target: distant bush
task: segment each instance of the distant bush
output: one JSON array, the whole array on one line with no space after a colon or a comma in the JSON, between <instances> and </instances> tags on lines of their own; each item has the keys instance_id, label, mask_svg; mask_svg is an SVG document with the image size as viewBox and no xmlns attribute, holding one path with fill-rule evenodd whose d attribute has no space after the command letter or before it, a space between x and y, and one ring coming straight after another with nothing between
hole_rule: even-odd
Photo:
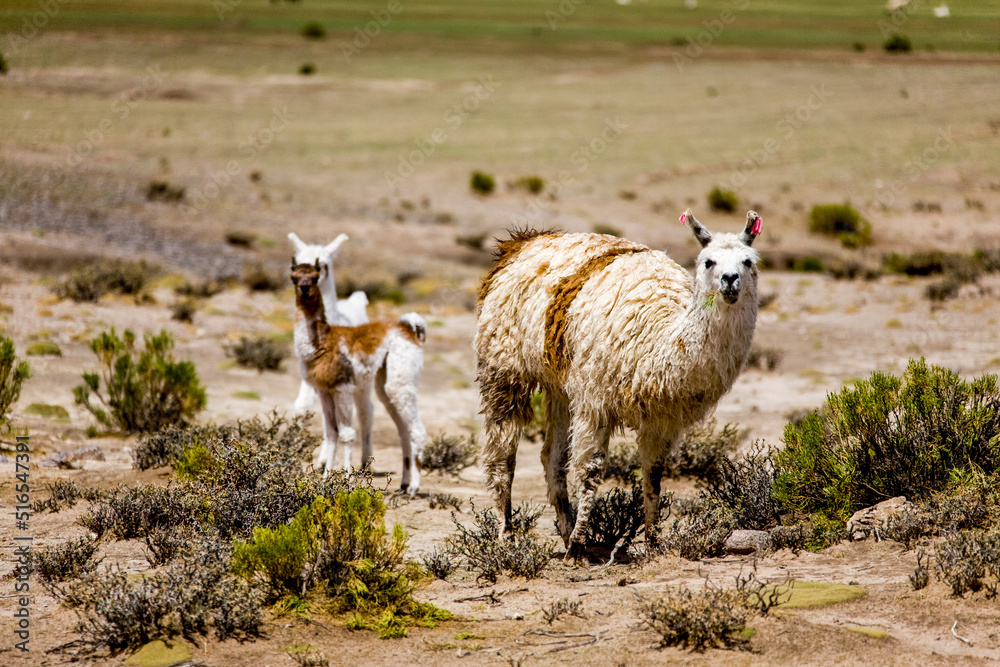
<instances>
[{"instance_id":1,"label":"distant bush","mask_svg":"<svg viewBox=\"0 0 1000 667\"><path fill-rule=\"evenodd\" d=\"M256 264L245 272L243 279L244 284L253 291L276 291L285 286L286 280L277 278L273 275L261 264Z\"/></svg>"},{"instance_id":2,"label":"distant bush","mask_svg":"<svg viewBox=\"0 0 1000 667\"><path fill-rule=\"evenodd\" d=\"M317 40L326 38L326 31L323 25L314 21L305 24L301 30L301 34L308 39L315 39Z\"/></svg>"},{"instance_id":3,"label":"distant bush","mask_svg":"<svg viewBox=\"0 0 1000 667\"><path fill-rule=\"evenodd\" d=\"M268 336L242 336L237 343L224 345L224 349L226 356L235 360L238 365L255 369L262 373L266 370L277 371L281 369L282 362L289 355L286 347L276 342Z\"/></svg>"},{"instance_id":4,"label":"distant bush","mask_svg":"<svg viewBox=\"0 0 1000 667\"><path fill-rule=\"evenodd\" d=\"M968 592L977 592L985 587L989 597L996 597L1000 588L1000 533L976 531L953 533L935 547L934 558L938 579L943 581L951 587L953 595L961 597Z\"/></svg>"},{"instance_id":5,"label":"distant bush","mask_svg":"<svg viewBox=\"0 0 1000 667\"><path fill-rule=\"evenodd\" d=\"M52 512L57 512L61 510L64 503L67 507L74 507L78 499L82 497L82 493L73 480L58 480L52 483L46 483L46 487L50 493L49 499L33 501L31 508L33 512L39 513L45 510Z\"/></svg>"},{"instance_id":6,"label":"distant bush","mask_svg":"<svg viewBox=\"0 0 1000 667\"><path fill-rule=\"evenodd\" d=\"M780 364L784 356L784 352L778 348L767 347L761 346L756 343L752 345L744 366L750 368L758 368L763 370L772 371L776 369Z\"/></svg>"},{"instance_id":7,"label":"distant bush","mask_svg":"<svg viewBox=\"0 0 1000 667\"><path fill-rule=\"evenodd\" d=\"M30 344L26 350L26 356L62 356L61 349L55 342L49 341L37 341L37 342Z\"/></svg>"},{"instance_id":8,"label":"distant bush","mask_svg":"<svg viewBox=\"0 0 1000 667\"><path fill-rule=\"evenodd\" d=\"M597 234L603 234L618 237L622 237L623 235L622 231L614 226L602 223L597 223L592 226L592 231Z\"/></svg>"},{"instance_id":9,"label":"distant bush","mask_svg":"<svg viewBox=\"0 0 1000 667\"><path fill-rule=\"evenodd\" d=\"M738 528L733 510L718 500L704 497L683 503L673 503L678 515L662 529L659 538L659 546L661 550L676 553L679 557L694 561L709 557L716 557L722 554L725 541L734 529Z\"/></svg>"},{"instance_id":10,"label":"distant bush","mask_svg":"<svg viewBox=\"0 0 1000 667\"><path fill-rule=\"evenodd\" d=\"M735 453L745 436L736 424L727 424L719 431L716 418L712 416L692 426L683 435L680 444L667 462L672 475L685 475L705 478L711 476L718 468L720 461Z\"/></svg>"},{"instance_id":11,"label":"distant bush","mask_svg":"<svg viewBox=\"0 0 1000 667\"><path fill-rule=\"evenodd\" d=\"M218 281L210 280L206 280L199 283L193 283L186 281L174 289L175 293L181 296L185 296L195 298L209 298L221 292L225 289L225 285Z\"/></svg>"},{"instance_id":12,"label":"distant bush","mask_svg":"<svg viewBox=\"0 0 1000 667\"><path fill-rule=\"evenodd\" d=\"M562 599L544 607L540 610L543 618L550 625L564 615L572 615L580 618L584 618L581 608L583 601L577 600Z\"/></svg>"},{"instance_id":13,"label":"distant bush","mask_svg":"<svg viewBox=\"0 0 1000 667\"><path fill-rule=\"evenodd\" d=\"M815 205L810 214L810 220L809 231L834 237L838 239L845 248L857 248L872 244L871 231L871 224L862 217L859 212L847 204L831 204L827 205Z\"/></svg>"},{"instance_id":14,"label":"distant bush","mask_svg":"<svg viewBox=\"0 0 1000 667\"><path fill-rule=\"evenodd\" d=\"M476 194L485 195L491 194L495 189L495 180L491 175L478 171L474 171L470 178L470 187Z\"/></svg>"},{"instance_id":15,"label":"distant bush","mask_svg":"<svg viewBox=\"0 0 1000 667\"><path fill-rule=\"evenodd\" d=\"M0 335L0 426L6 425L8 421L10 408L19 398L23 382L30 377L30 368L28 362L16 359L14 343L11 339Z\"/></svg>"},{"instance_id":16,"label":"distant bush","mask_svg":"<svg viewBox=\"0 0 1000 667\"><path fill-rule=\"evenodd\" d=\"M0 53L0 75L6 75L9 71L9 66L7 62L2 53Z\"/></svg>"},{"instance_id":17,"label":"distant bush","mask_svg":"<svg viewBox=\"0 0 1000 667\"><path fill-rule=\"evenodd\" d=\"M240 248L252 248L256 240L256 235L250 232L239 230L230 230L225 233L224 237L228 245Z\"/></svg>"},{"instance_id":18,"label":"distant bush","mask_svg":"<svg viewBox=\"0 0 1000 667\"><path fill-rule=\"evenodd\" d=\"M793 260L789 270L796 272L815 272L820 273L825 271L825 267L822 261L818 258L811 256L806 256L802 257L798 257Z\"/></svg>"},{"instance_id":19,"label":"distant bush","mask_svg":"<svg viewBox=\"0 0 1000 667\"><path fill-rule=\"evenodd\" d=\"M197 310L198 305L196 300L188 298L176 300L171 307L171 319L180 322L192 323L194 315Z\"/></svg>"},{"instance_id":20,"label":"distant bush","mask_svg":"<svg viewBox=\"0 0 1000 667\"><path fill-rule=\"evenodd\" d=\"M457 568L450 552L439 550L435 547L431 552L423 557L422 562L425 569L436 579L445 580Z\"/></svg>"},{"instance_id":21,"label":"distant bush","mask_svg":"<svg viewBox=\"0 0 1000 667\"><path fill-rule=\"evenodd\" d=\"M725 190L716 187L711 190L707 196L707 200L710 207L714 210L732 213L739 207L739 200L736 194L731 191Z\"/></svg>"},{"instance_id":22,"label":"distant bush","mask_svg":"<svg viewBox=\"0 0 1000 667\"><path fill-rule=\"evenodd\" d=\"M876 372L868 379L829 396L824 407L805 418L801 423L785 425L784 448L774 453L776 473L775 496L786 509L803 512L815 512L842 523L857 510L900 494L917 501L945 488L953 478L974 472L990 475L1000 467L995 443L1000 439L1000 388L995 375L985 375L968 382L949 370L912 360L901 378Z\"/></svg>"},{"instance_id":23,"label":"distant bush","mask_svg":"<svg viewBox=\"0 0 1000 667\"><path fill-rule=\"evenodd\" d=\"M72 270L68 276L53 289L60 298L68 298L78 302L96 301L106 294L111 293L131 295L139 297L143 289L157 271L143 261L137 262L118 260L100 260L100 261L83 264Z\"/></svg>"},{"instance_id":24,"label":"distant bush","mask_svg":"<svg viewBox=\"0 0 1000 667\"><path fill-rule=\"evenodd\" d=\"M953 279L948 279L925 286L924 295L928 300L937 302L949 300L957 296L961 288L961 283Z\"/></svg>"},{"instance_id":25,"label":"distant bush","mask_svg":"<svg viewBox=\"0 0 1000 667\"><path fill-rule=\"evenodd\" d=\"M447 473L455 475L476 463L480 451L473 435L465 436L455 436L444 434L438 434L433 436L421 455L421 468L426 471L437 471L442 474Z\"/></svg>"},{"instance_id":26,"label":"distant bush","mask_svg":"<svg viewBox=\"0 0 1000 667\"><path fill-rule=\"evenodd\" d=\"M311 63L306 63L301 65L298 71L299 75L308 76L315 74L316 70L316 66Z\"/></svg>"},{"instance_id":27,"label":"distant bush","mask_svg":"<svg viewBox=\"0 0 1000 667\"><path fill-rule=\"evenodd\" d=\"M912 49L912 45L910 39L903 35L896 33L892 33L883 43L883 47L886 52L893 53L909 53Z\"/></svg>"},{"instance_id":28,"label":"distant bush","mask_svg":"<svg viewBox=\"0 0 1000 667\"><path fill-rule=\"evenodd\" d=\"M150 201L177 202L183 200L185 193L185 188L174 186L167 182L153 180L148 184L146 192L146 198Z\"/></svg>"},{"instance_id":29,"label":"distant bush","mask_svg":"<svg viewBox=\"0 0 1000 667\"><path fill-rule=\"evenodd\" d=\"M91 341L90 346L102 366L99 373L83 373L84 384L73 388L75 402L91 412L102 426L113 431L148 433L189 420L204 408L207 400L193 363L189 361L174 361L172 352L174 341L170 333L164 330L158 334L145 334L145 351L136 349L134 332L126 329L120 339L113 327ZM92 394L104 407L90 403Z\"/></svg>"},{"instance_id":30,"label":"distant bush","mask_svg":"<svg viewBox=\"0 0 1000 667\"><path fill-rule=\"evenodd\" d=\"M541 513L541 509L523 505L513 508L512 521L513 534L511 539L498 539L499 521L493 509L478 511L473 508L473 524L469 527L464 526L452 515L458 533L448 538L449 549L454 555L459 556L470 569L478 572L477 580L482 578L494 584L504 571L513 576L522 576L528 579L538 578L554 553L554 546L550 543L540 541L532 530Z\"/></svg>"},{"instance_id":31,"label":"distant bush","mask_svg":"<svg viewBox=\"0 0 1000 667\"><path fill-rule=\"evenodd\" d=\"M545 183L544 179L538 176L531 175L529 176L523 176L515 180L508 183L508 188L516 190L523 190L538 195L545 189Z\"/></svg>"}]
</instances>

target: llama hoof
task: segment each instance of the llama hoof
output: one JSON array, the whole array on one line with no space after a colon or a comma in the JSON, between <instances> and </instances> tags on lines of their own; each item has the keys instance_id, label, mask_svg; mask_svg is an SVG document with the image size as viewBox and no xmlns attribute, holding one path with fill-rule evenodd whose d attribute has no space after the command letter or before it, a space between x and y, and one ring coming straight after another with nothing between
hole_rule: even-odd
<instances>
[{"instance_id":1,"label":"llama hoof","mask_svg":"<svg viewBox=\"0 0 1000 667\"><path fill-rule=\"evenodd\" d=\"M566 563L578 566L582 564L584 565L589 562L584 553L584 544L580 542L574 542L570 544L563 561Z\"/></svg>"}]
</instances>

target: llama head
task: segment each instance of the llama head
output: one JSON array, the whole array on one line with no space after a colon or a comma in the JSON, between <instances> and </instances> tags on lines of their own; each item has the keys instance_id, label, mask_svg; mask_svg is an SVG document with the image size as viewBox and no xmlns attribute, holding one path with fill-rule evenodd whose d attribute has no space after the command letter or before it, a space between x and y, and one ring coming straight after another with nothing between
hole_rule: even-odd
<instances>
[{"instance_id":1,"label":"llama head","mask_svg":"<svg viewBox=\"0 0 1000 667\"><path fill-rule=\"evenodd\" d=\"M318 258L311 264L297 261L297 257L292 257L291 278L295 291L297 303L310 304L317 302L322 303L322 296L319 285L320 281L327 270L326 266L322 264Z\"/></svg>"},{"instance_id":2,"label":"llama head","mask_svg":"<svg viewBox=\"0 0 1000 667\"><path fill-rule=\"evenodd\" d=\"M287 235L295 248L295 262L302 264L313 264L317 261L327 269L324 278L332 274L332 260L339 251L340 247L349 237L345 234L341 234L333 241L325 246L304 243L293 231Z\"/></svg>"},{"instance_id":3,"label":"llama head","mask_svg":"<svg viewBox=\"0 0 1000 667\"><path fill-rule=\"evenodd\" d=\"M760 234L762 221L755 211L748 211L746 227L741 234L723 233L712 234L695 218L689 209L681 217L681 222L689 225L703 249L698 257L695 275L695 289L701 295L720 294L726 304L736 304L744 293L749 294L756 299L759 255L752 247L753 240Z\"/></svg>"}]
</instances>

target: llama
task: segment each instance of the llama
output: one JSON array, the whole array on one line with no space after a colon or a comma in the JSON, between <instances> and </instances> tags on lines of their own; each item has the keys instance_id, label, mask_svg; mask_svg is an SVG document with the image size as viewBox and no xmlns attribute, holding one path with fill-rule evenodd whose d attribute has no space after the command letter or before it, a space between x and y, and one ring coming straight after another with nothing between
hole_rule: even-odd
<instances>
[{"instance_id":1,"label":"llama","mask_svg":"<svg viewBox=\"0 0 1000 667\"><path fill-rule=\"evenodd\" d=\"M663 252L608 235L517 232L497 246L497 262L480 287L477 303L477 375L484 412L484 464L486 479L501 519L501 536L511 535L511 490L519 435L532 415L530 399L533 390L544 390L547 424L541 456L548 488L548 499L556 509L558 529L567 548L567 558L581 557L595 494L606 467L609 438L616 428L628 427L636 432L643 477L646 541L655 545L658 529L660 484L666 459L684 429L704 417L733 385L750 347L757 317L757 253L751 246L761 229L761 218L750 210L743 234L711 233L687 210L680 219L691 227L702 248L693 277ZM575 524L567 487L567 470L571 467L579 484Z\"/></svg>"},{"instance_id":2,"label":"llama","mask_svg":"<svg viewBox=\"0 0 1000 667\"><path fill-rule=\"evenodd\" d=\"M320 458L326 475L334 465L335 454L340 444L344 449L344 468L350 472L351 455L356 434L353 424L354 404L369 403L372 386L397 427L403 454L402 490L414 495L420 485L420 462L427 436L417 410L417 388L423 365L422 347L426 334L425 322L417 313L407 313L398 322L376 321L352 327L327 324L320 284L326 269L317 258L314 264L297 263L293 257L291 279L295 288L296 308L294 339L296 354L303 362L306 380L319 396L322 408L324 432ZM372 460L372 417L370 409L360 420L363 466Z\"/></svg>"},{"instance_id":3,"label":"llama","mask_svg":"<svg viewBox=\"0 0 1000 667\"><path fill-rule=\"evenodd\" d=\"M317 260L327 269L320 284L324 307L331 324L346 326L354 326L367 323L368 319L366 311L368 300L364 292L356 291L346 300L337 300L333 271L333 259L339 251L341 244L349 239L346 234L341 234L329 244L324 246L305 243L292 231L287 235L295 247L295 259L297 263L313 264ZM317 395L305 379L306 374L304 364L299 360L301 382L299 393L294 404L295 411L300 414L306 412L314 405ZM356 405L360 415L371 411L371 401L368 397L365 405Z\"/></svg>"}]
</instances>

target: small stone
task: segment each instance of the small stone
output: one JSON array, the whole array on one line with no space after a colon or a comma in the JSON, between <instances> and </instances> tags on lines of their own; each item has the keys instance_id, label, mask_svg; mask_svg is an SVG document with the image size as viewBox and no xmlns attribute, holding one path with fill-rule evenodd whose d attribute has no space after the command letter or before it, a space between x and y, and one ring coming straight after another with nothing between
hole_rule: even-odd
<instances>
[{"instance_id":1,"label":"small stone","mask_svg":"<svg viewBox=\"0 0 1000 667\"><path fill-rule=\"evenodd\" d=\"M898 496L881 502L873 506L858 511L848 520L846 528L850 539L856 541L863 540L870 536L889 516L899 513L910 505L904 496Z\"/></svg>"},{"instance_id":2,"label":"small stone","mask_svg":"<svg viewBox=\"0 0 1000 667\"><path fill-rule=\"evenodd\" d=\"M770 540L770 535L767 531L753 530L734 530L726 540L723 546L725 552L731 554L739 554L743 555L752 553L763 552L767 547Z\"/></svg>"}]
</instances>

